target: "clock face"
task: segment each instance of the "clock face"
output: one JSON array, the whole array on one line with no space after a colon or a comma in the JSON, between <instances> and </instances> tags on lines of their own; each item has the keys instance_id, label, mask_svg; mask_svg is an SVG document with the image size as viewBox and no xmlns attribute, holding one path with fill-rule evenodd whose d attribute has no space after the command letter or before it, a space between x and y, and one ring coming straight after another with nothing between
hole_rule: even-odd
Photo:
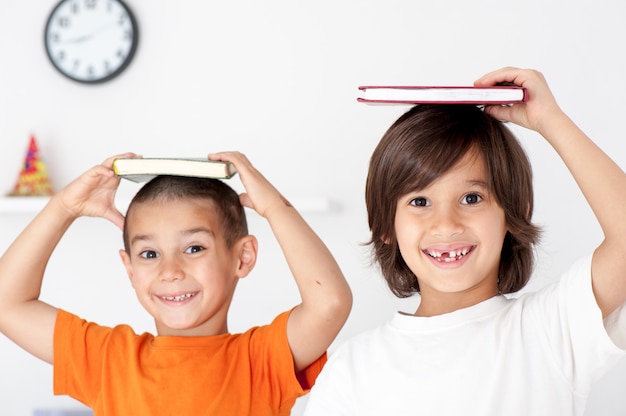
<instances>
[{"instance_id":1,"label":"clock face","mask_svg":"<svg viewBox=\"0 0 626 416\"><path fill-rule=\"evenodd\" d=\"M125 4L118 0L61 0L49 15L44 34L46 51L52 63L62 74L75 81L91 84L107 81L119 75L128 65L132 59L136 50L138 39L138 33L136 21L132 13Z\"/></svg>"}]
</instances>

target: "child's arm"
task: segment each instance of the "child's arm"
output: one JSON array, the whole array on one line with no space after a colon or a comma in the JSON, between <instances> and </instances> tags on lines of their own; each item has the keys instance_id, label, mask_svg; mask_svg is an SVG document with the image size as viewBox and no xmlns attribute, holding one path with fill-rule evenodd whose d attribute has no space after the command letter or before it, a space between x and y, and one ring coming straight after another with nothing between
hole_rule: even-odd
<instances>
[{"instance_id":1,"label":"child's arm","mask_svg":"<svg viewBox=\"0 0 626 416\"><path fill-rule=\"evenodd\" d=\"M486 75L476 81L475 85L492 85L502 82L512 82L527 89L528 97L527 103L514 105L510 107L492 106L485 110L498 119L507 120L539 132L555 149L567 166L591 207L604 233L604 240L595 251L592 260L592 284L597 303L605 317L626 300L626 199L626 176L621 168L585 135L561 110L554 99L542 74L536 71L513 68L504 68Z\"/></svg>"},{"instance_id":2,"label":"child's arm","mask_svg":"<svg viewBox=\"0 0 626 416\"><path fill-rule=\"evenodd\" d=\"M303 302L295 308L289 318L287 330L288 341L292 351L296 371L303 370L323 354L339 332L348 317L352 304L352 297L350 289L338 265L328 249L297 212L280 194L250 163L245 156L237 152L227 152L209 155L209 159L229 161L233 163L239 174L247 193L241 195L242 204L257 211L260 215L267 219L280 245L298 287Z\"/></svg>"},{"instance_id":3,"label":"child's arm","mask_svg":"<svg viewBox=\"0 0 626 416\"><path fill-rule=\"evenodd\" d=\"M0 331L17 344L35 356L49 363L53 363L53 336L57 313L55 308L39 300L40 293L44 272L49 259L58 242L73 221L80 216L97 216L107 218L122 229L124 219L114 206L114 197L119 181L111 169L113 157L91 169L53 196L47 204L10 246L0 259L0 309ZM120 156L133 157L132 153Z\"/></svg>"}]
</instances>

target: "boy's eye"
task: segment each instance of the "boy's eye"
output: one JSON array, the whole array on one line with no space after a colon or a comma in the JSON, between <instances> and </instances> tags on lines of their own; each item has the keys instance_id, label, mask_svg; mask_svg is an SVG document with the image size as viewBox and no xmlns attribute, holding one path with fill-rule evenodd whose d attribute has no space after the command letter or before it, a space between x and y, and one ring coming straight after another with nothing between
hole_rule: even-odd
<instances>
[{"instance_id":1,"label":"boy's eye","mask_svg":"<svg viewBox=\"0 0 626 416\"><path fill-rule=\"evenodd\" d=\"M138 255L141 257L147 259L153 259L159 257L158 253L154 252L156 251L149 250L145 250Z\"/></svg>"},{"instance_id":2,"label":"boy's eye","mask_svg":"<svg viewBox=\"0 0 626 416\"><path fill-rule=\"evenodd\" d=\"M463 198L461 203L469 205L479 203L482 199L481 195L474 194L468 194L463 197Z\"/></svg>"},{"instance_id":3,"label":"boy's eye","mask_svg":"<svg viewBox=\"0 0 626 416\"><path fill-rule=\"evenodd\" d=\"M193 253L197 253L205 249L204 248L204 247L196 245L195 245L188 247L185 251L185 253L191 254Z\"/></svg>"},{"instance_id":4,"label":"boy's eye","mask_svg":"<svg viewBox=\"0 0 626 416\"><path fill-rule=\"evenodd\" d=\"M425 207L430 205L429 201L427 199L420 197L416 198L415 198L410 201L410 205L420 207Z\"/></svg>"}]
</instances>

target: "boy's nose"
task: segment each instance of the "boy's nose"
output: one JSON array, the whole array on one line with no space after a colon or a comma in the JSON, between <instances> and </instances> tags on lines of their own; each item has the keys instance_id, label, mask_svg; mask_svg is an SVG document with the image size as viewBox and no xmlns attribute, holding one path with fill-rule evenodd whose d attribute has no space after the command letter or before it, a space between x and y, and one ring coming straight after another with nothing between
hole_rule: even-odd
<instances>
[{"instance_id":1,"label":"boy's nose","mask_svg":"<svg viewBox=\"0 0 626 416\"><path fill-rule=\"evenodd\" d=\"M184 279L184 272L178 261L174 258L169 258L162 261L160 273L160 279L163 281L175 281Z\"/></svg>"},{"instance_id":2,"label":"boy's nose","mask_svg":"<svg viewBox=\"0 0 626 416\"><path fill-rule=\"evenodd\" d=\"M433 235L444 238L449 238L462 233L463 227L460 217L454 208L449 206L441 206L434 210L434 214L432 218L432 229Z\"/></svg>"}]
</instances>

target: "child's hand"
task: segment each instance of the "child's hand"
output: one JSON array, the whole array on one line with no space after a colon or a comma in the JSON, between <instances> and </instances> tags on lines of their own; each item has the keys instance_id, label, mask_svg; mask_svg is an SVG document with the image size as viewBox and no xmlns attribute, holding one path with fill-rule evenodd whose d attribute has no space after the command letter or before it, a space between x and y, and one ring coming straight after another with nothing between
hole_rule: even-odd
<instances>
[{"instance_id":1,"label":"child's hand","mask_svg":"<svg viewBox=\"0 0 626 416\"><path fill-rule=\"evenodd\" d=\"M498 106L494 105L486 107L485 111L493 117L500 120L512 122L519 125L543 133L544 125L562 112L550 90L545 79L541 73L535 70L506 67L486 74L474 82L474 86L481 87L492 86L502 83L511 83L526 89L527 99L525 103L508 106Z\"/></svg>"},{"instance_id":2,"label":"child's hand","mask_svg":"<svg viewBox=\"0 0 626 416\"><path fill-rule=\"evenodd\" d=\"M289 204L285 199L278 191L259 171L254 168L245 155L239 152L219 152L221 153L209 154L208 158L212 160L230 162L234 165L247 192L240 195L240 200L243 206L253 209L262 216L266 218L270 209L275 206L289 206Z\"/></svg>"},{"instance_id":3,"label":"child's hand","mask_svg":"<svg viewBox=\"0 0 626 416\"><path fill-rule=\"evenodd\" d=\"M120 180L113 172L112 167L114 159L124 157L138 157L133 153L127 153L119 155L113 156L107 159L100 165L95 166L84 173L56 194L53 199L57 201L72 217L87 216L98 217L102 217L111 221L121 229L123 229L124 219L123 215L118 211L114 204L114 199Z\"/></svg>"}]
</instances>

